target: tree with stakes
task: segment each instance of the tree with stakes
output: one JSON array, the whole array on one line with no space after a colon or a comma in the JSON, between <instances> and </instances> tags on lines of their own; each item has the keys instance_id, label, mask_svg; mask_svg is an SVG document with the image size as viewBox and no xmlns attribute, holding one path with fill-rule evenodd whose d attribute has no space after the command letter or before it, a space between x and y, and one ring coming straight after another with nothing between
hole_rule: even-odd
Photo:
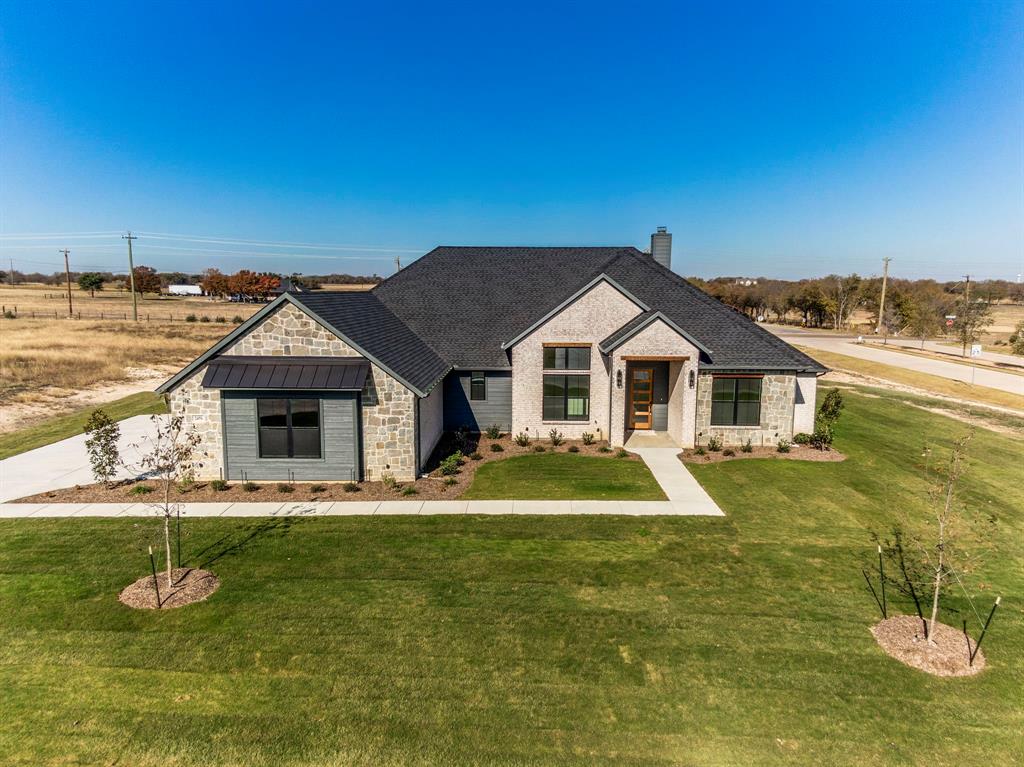
<instances>
[{"instance_id":1,"label":"tree with stakes","mask_svg":"<svg viewBox=\"0 0 1024 767\"><path fill-rule=\"evenodd\" d=\"M142 442L134 445L141 453L138 468L141 474L155 479L159 485L159 500L150 504L162 518L167 570L167 589L173 588L173 563L171 553L171 534L170 527L172 518L176 518L179 527L178 556L180 565L180 504L172 501L172 495L178 485L194 481L194 455L201 438L197 434L185 429L183 416L175 415L168 419L158 416L150 417L155 429L152 435L144 437Z\"/></svg>"}]
</instances>

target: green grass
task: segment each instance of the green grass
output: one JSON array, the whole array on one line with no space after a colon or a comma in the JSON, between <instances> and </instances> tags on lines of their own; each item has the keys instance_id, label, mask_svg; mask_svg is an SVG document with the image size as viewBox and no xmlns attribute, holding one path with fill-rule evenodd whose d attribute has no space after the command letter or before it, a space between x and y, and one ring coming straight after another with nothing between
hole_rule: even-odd
<instances>
[{"instance_id":1,"label":"green grass","mask_svg":"<svg viewBox=\"0 0 1024 767\"><path fill-rule=\"evenodd\" d=\"M479 468L471 485L461 498L468 499L501 499L546 500L568 499L585 500L665 500L665 495L647 467L641 461L628 461L565 453L545 453L520 456L486 464Z\"/></svg>"},{"instance_id":2,"label":"green grass","mask_svg":"<svg viewBox=\"0 0 1024 767\"><path fill-rule=\"evenodd\" d=\"M113 419L118 421L137 415L166 413L167 409L161 396L151 392L142 392L110 402L89 407L70 414L54 418L25 429L12 432L0 436L0 460L35 448L47 445L82 433L86 422L93 411L101 408Z\"/></svg>"},{"instance_id":3,"label":"green grass","mask_svg":"<svg viewBox=\"0 0 1024 767\"><path fill-rule=\"evenodd\" d=\"M212 518L185 521L184 550L189 563L206 565L223 579L223 587L205 603L163 613L130 611L115 600L118 589L148 571L146 547L160 540L156 519L0 519L0 765L316 765L493 764L520 765L1005 765L1024 762L1024 619L1021 596L1024 591L1024 443L979 430L962 494L970 506L998 518L998 533L979 575L1004 602L984 643L990 668L975 678L941 680L903 666L882 653L867 630L879 616L860 574L861 557L873 555L868 530L886 528L895 510L923 511L926 487L918 465L925 439L940 447L965 430L963 424L892 401L850 394L836 442L849 459L841 464L749 460L693 467L728 517L349 517L246 519ZM954 595L943 618L957 625L966 603Z\"/></svg>"}]
</instances>

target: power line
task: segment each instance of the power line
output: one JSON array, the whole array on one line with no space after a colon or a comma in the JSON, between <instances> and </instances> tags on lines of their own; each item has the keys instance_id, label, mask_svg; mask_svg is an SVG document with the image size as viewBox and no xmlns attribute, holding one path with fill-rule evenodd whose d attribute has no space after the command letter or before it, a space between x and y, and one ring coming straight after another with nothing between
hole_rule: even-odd
<instances>
[{"instance_id":1,"label":"power line","mask_svg":"<svg viewBox=\"0 0 1024 767\"><path fill-rule=\"evenodd\" d=\"M149 239L163 239L177 241L184 241L205 242L217 244L229 244L248 245L258 247L290 247L308 249L360 251L423 253L427 251L419 248L396 248L373 246L345 245L322 243L301 243L277 241L260 241L209 236L177 235L179 234L140 232Z\"/></svg>"}]
</instances>

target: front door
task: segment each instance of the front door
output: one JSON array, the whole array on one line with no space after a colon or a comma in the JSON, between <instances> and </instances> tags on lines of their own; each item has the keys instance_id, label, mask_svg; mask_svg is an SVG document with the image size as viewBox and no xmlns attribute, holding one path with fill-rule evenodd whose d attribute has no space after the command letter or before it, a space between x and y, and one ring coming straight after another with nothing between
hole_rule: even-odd
<instances>
[{"instance_id":1,"label":"front door","mask_svg":"<svg viewBox=\"0 0 1024 767\"><path fill-rule=\"evenodd\" d=\"M629 403L630 411L629 424L631 429L648 430L652 428L652 422L653 381L654 375L653 368L632 368L630 375Z\"/></svg>"}]
</instances>

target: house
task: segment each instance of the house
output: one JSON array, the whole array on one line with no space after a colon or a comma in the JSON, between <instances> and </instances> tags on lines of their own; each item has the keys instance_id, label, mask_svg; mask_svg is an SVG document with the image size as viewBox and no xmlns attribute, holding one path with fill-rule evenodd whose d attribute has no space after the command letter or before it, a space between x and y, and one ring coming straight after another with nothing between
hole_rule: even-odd
<instances>
[{"instance_id":1,"label":"house","mask_svg":"<svg viewBox=\"0 0 1024 767\"><path fill-rule=\"evenodd\" d=\"M303 286L288 276L280 277L279 285L271 290L269 295L276 297L285 293L303 293L308 292Z\"/></svg>"},{"instance_id":2,"label":"house","mask_svg":"<svg viewBox=\"0 0 1024 767\"><path fill-rule=\"evenodd\" d=\"M260 480L331 480L378 479L386 473L405 481L420 473L445 430L499 428L544 439L552 428L573 439L587 432L616 446L649 432L682 447L704 444L714 435L725 444L772 444L813 428L816 379L826 368L671 272L671 234L659 229L648 254L633 247L438 247L368 292L284 293L157 389L201 436L202 476Z\"/></svg>"}]
</instances>

